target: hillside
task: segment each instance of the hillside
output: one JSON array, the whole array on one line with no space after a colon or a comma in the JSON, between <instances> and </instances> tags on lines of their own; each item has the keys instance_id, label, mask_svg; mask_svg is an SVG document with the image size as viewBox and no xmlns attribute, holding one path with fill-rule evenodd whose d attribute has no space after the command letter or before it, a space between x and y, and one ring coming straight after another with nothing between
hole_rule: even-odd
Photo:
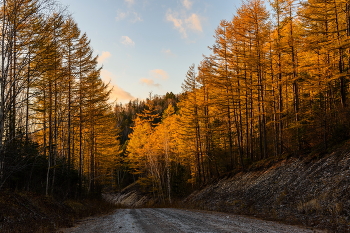
<instances>
[{"instance_id":1,"label":"hillside","mask_svg":"<svg viewBox=\"0 0 350 233\"><path fill-rule=\"evenodd\" d=\"M322 156L316 155L311 155L301 158L291 158L280 161L267 166L263 163L247 172L242 172L207 186L201 190L193 193L184 201L185 205L192 205L197 208L229 212L239 214L253 215L253 216L295 224L300 224L317 228L325 228L337 232L350 232L350 142L347 143L333 152Z\"/></svg>"},{"instance_id":2,"label":"hillside","mask_svg":"<svg viewBox=\"0 0 350 233\"><path fill-rule=\"evenodd\" d=\"M42 233L49 232L54 232L61 227L70 227L78 220L89 216L109 213L116 208L111 204L97 198L92 199L76 200L71 199L65 201L56 199L51 196L46 196L35 193L27 192L16 192L8 190L2 190L0 193L0 233L30 233L38 232Z\"/></svg>"}]
</instances>

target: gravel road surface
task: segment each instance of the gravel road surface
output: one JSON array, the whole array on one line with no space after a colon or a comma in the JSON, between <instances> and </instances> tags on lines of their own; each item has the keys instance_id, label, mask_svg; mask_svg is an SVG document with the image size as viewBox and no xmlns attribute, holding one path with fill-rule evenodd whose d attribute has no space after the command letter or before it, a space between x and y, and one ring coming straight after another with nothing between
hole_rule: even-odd
<instances>
[{"instance_id":1,"label":"gravel road surface","mask_svg":"<svg viewBox=\"0 0 350 233\"><path fill-rule=\"evenodd\" d=\"M110 215L86 219L80 222L76 227L63 229L59 230L60 233L110 233L114 232L137 233L158 233L162 232L169 233L178 232L193 233L210 233L222 232L241 233L251 232L268 233L294 233L323 232L308 229L300 228L296 226L291 226L269 221L260 220L251 218L223 213L204 211L184 210L182 209L146 208L144 209L119 209Z\"/></svg>"}]
</instances>

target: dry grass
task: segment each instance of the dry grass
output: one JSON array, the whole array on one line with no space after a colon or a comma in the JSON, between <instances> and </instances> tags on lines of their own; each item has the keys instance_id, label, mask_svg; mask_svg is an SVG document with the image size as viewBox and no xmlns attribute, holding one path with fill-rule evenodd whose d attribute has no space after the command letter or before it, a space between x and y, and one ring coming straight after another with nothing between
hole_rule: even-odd
<instances>
[{"instance_id":1,"label":"dry grass","mask_svg":"<svg viewBox=\"0 0 350 233\"><path fill-rule=\"evenodd\" d=\"M349 181L350 173L350 140L348 143L333 149L332 153L325 154L315 153L305 156L286 158L272 158L264 160L254 164L244 172L232 176L232 177L224 179L219 184L210 185L187 199L185 203L197 204L198 207L205 206L210 206L211 210L224 211L240 214L254 215L259 217L294 224L299 224L314 228L328 229L331 232L350 232L350 185ZM226 203L224 206L219 203Z\"/></svg>"},{"instance_id":2,"label":"dry grass","mask_svg":"<svg viewBox=\"0 0 350 233\"><path fill-rule=\"evenodd\" d=\"M19 232L34 233L39 232L41 233L52 232L61 227L68 227L73 225L75 220L97 214L107 213L116 208L114 206L101 200L93 200L93 199L80 201L72 200L60 201L53 198L31 193L14 193L10 191L2 191L0 194L0 232L7 233L15 233Z\"/></svg>"},{"instance_id":3,"label":"dry grass","mask_svg":"<svg viewBox=\"0 0 350 233\"><path fill-rule=\"evenodd\" d=\"M306 202L300 202L297 206L297 210L298 208L299 213L308 214L318 213L322 211L323 210L322 206L319 201L320 200L314 199L311 200Z\"/></svg>"}]
</instances>

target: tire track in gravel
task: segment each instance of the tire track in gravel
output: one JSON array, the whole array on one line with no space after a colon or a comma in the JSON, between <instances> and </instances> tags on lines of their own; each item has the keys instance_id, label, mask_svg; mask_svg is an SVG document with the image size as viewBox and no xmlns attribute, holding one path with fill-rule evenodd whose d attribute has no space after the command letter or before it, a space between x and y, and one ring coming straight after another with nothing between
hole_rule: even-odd
<instances>
[{"instance_id":1,"label":"tire track in gravel","mask_svg":"<svg viewBox=\"0 0 350 233\"><path fill-rule=\"evenodd\" d=\"M314 230L267 221L240 216L224 213L204 211L164 208L146 208L144 209L119 209L112 214L100 217L86 219L73 228L60 229L58 232L63 233L110 233L114 232L127 233L178 233L182 232L187 233L221 233L225 232L236 233L301 233L324 232L319 230Z\"/></svg>"}]
</instances>

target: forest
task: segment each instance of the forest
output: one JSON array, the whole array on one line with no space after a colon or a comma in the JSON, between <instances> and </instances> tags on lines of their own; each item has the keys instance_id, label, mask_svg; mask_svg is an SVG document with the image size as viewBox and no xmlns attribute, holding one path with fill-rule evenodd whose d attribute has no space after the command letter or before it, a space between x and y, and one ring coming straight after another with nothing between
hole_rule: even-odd
<instances>
[{"instance_id":1,"label":"forest","mask_svg":"<svg viewBox=\"0 0 350 233\"><path fill-rule=\"evenodd\" d=\"M133 100L126 104L113 103L109 99L111 88L101 80L99 67L88 37L83 33L67 10L53 0L1 0L0 5L0 60L0 189L23 190L65 198L99 194L107 190L119 191L136 180L145 192L152 194L164 203L169 203L214 180L230 173L245 170L252 164L274 157L302 156L314 150L322 153L350 136L349 97L350 53L350 4L344 0L323 1L315 0L300 2L293 0L273 0L266 2L259 0L245 0L230 19L221 21L214 33L215 42L211 47L212 54L203 56L203 60L197 65L190 65L179 94L169 93L163 96L151 95L145 100Z\"/></svg>"},{"instance_id":2,"label":"forest","mask_svg":"<svg viewBox=\"0 0 350 233\"><path fill-rule=\"evenodd\" d=\"M61 198L76 197L98 193L102 186L110 182L114 167L114 159L119 151L119 142L117 138L116 128L109 125L114 125L115 118L109 99L110 88L101 81L99 68L88 38L86 34L81 32L77 24L67 10L54 1L48 0L2 0L0 8L1 27L0 40L1 67L0 86L0 189L24 190L36 192L46 195L53 195Z\"/></svg>"},{"instance_id":3,"label":"forest","mask_svg":"<svg viewBox=\"0 0 350 233\"><path fill-rule=\"evenodd\" d=\"M191 65L182 86L182 93L175 95L171 93L161 97L151 97L143 102L134 101L125 106L117 106L118 125L123 125L122 132L130 137L121 143L124 147L124 162L129 170L144 188L165 202L171 202L173 197L180 197L186 194L186 190L200 187L228 174L246 170L250 165L272 158L300 157L309 153L325 153L332 147L349 138L349 123L350 3L342 0L326 1L312 0L301 2L290 0L276 0L265 3L260 0L243 1L231 20L222 20L214 33L215 43L211 47L212 54L203 56L203 60L197 65ZM131 123L132 131L128 128Z\"/></svg>"}]
</instances>

